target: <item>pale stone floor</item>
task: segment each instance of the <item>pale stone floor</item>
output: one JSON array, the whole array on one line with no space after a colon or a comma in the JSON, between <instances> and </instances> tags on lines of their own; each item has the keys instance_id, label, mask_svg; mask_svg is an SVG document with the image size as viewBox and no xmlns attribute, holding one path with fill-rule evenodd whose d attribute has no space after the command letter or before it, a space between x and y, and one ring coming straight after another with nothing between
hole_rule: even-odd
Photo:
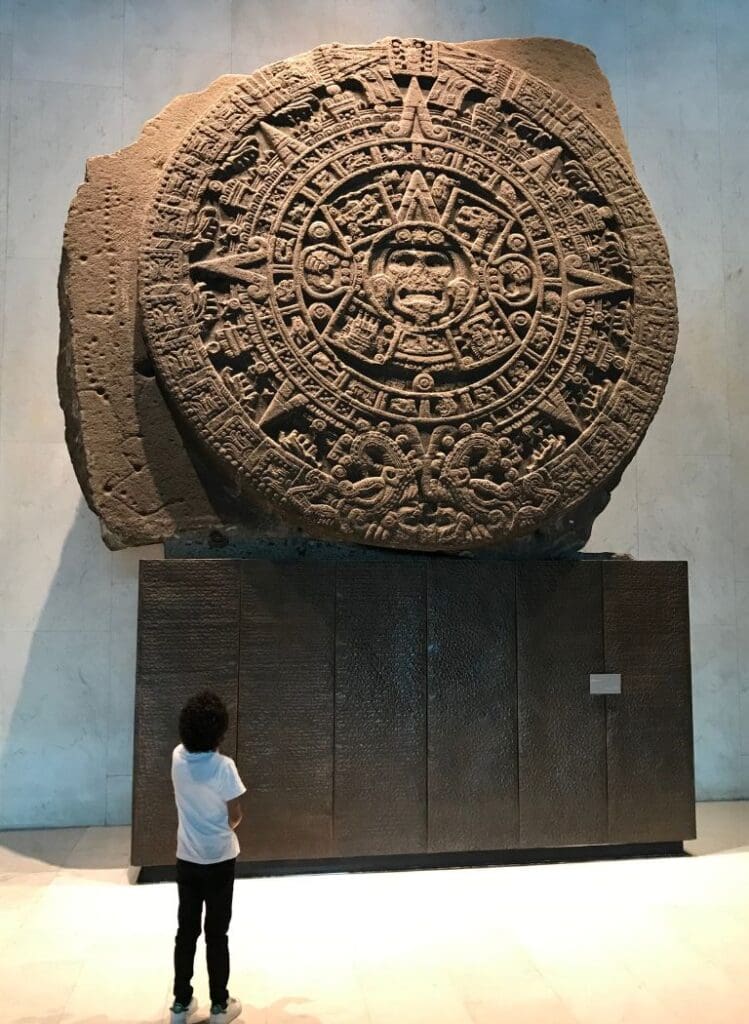
<instances>
[{"instance_id":1,"label":"pale stone floor","mask_svg":"<svg viewBox=\"0 0 749 1024\"><path fill-rule=\"evenodd\" d=\"M748 1024L749 1012L749 802L699 805L699 837L685 858L403 873L312 876L238 881L231 935L233 962L232 991L244 1001L243 1024L670 1024ZM127 828L91 828L0 833L0 1023L5 1024L127 1024L167 1019L176 899L175 885L129 885ZM199 945L197 988L204 1009L208 990Z\"/></svg>"}]
</instances>

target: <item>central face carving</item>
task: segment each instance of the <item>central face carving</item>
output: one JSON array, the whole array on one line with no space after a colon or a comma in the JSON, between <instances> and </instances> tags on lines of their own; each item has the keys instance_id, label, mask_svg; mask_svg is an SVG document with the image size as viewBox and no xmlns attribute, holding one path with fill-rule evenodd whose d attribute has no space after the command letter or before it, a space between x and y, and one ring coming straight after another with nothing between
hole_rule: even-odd
<instances>
[{"instance_id":1,"label":"central face carving","mask_svg":"<svg viewBox=\"0 0 749 1024\"><path fill-rule=\"evenodd\" d=\"M451 242L442 231L424 226L401 227L387 234L374 249L367 279L367 288L382 312L394 318L402 317L406 323L417 325L421 328L439 328L445 326L446 322L465 313L472 290L468 257L455 242Z\"/></svg>"},{"instance_id":2,"label":"central face carving","mask_svg":"<svg viewBox=\"0 0 749 1024\"><path fill-rule=\"evenodd\" d=\"M427 249L410 248L393 250L386 259L386 268L391 281L389 288L391 304L396 311L412 317L419 323L428 323L430 316L442 317L452 304L447 291L452 269L447 254Z\"/></svg>"}]
</instances>

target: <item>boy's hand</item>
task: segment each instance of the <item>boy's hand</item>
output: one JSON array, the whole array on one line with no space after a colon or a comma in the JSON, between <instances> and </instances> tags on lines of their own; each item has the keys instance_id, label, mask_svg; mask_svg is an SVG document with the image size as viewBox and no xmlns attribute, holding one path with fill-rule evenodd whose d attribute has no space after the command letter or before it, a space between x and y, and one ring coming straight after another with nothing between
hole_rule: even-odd
<instances>
[{"instance_id":1,"label":"boy's hand","mask_svg":"<svg viewBox=\"0 0 749 1024\"><path fill-rule=\"evenodd\" d=\"M229 825L234 831L242 820L243 814L241 804L241 797L238 797L227 802L227 809Z\"/></svg>"}]
</instances>

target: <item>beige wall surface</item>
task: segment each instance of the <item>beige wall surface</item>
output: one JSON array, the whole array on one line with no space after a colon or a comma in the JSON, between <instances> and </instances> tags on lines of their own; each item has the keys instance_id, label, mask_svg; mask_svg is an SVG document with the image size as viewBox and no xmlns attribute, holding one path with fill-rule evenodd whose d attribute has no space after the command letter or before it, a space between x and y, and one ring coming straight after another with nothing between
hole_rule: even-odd
<instances>
[{"instance_id":1,"label":"beige wall surface","mask_svg":"<svg viewBox=\"0 0 749 1024\"><path fill-rule=\"evenodd\" d=\"M110 554L99 539L97 522L82 502L66 451L55 383L57 328L56 280L64 217L88 156L113 150L137 137L141 124L177 93L200 89L225 71L240 73L327 41L368 42L385 35L418 35L449 40L535 35L556 36L591 46L610 80L636 166L669 242L677 279L682 327L676 361L662 409L593 534L588 550L618 550L643 559L690 560L697 783L702 799L749 796L749 346L742 323L749 309L747 166L749 152L749 2L731 0L359 0L0 0L0 828L126 822L130 815L137 558L160 556L160 549Z\"/></svg>"}]
</instances>

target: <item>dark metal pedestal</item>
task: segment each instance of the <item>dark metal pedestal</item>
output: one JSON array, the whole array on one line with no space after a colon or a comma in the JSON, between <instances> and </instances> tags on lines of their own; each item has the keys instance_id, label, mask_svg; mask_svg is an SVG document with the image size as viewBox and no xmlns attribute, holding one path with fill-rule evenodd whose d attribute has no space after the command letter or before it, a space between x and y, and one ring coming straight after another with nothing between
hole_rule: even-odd
<instances>
[{"instance_id":1,"label":"dark metal pedestal","mask_svg":"<svg viewBox=\"0 0 749 1024\"><path fill-rule=\"evenodd\" d=\"M500 863L557 858L562 847L570 859L634 845L642 852L673 852L695 832L687 579L686 564L588 560L522 563L398 557L383 562L326 564L220 560L141 562L132 861L147 868L173 864L176 822L168 770L179 708L193 691L208 685L222 694L230 710L231 728L223 749L234 757L249 789L240 837L245 873L427 866L444 863ZM621 694L592 695L591 674L621 674Z\"/></svg>"}]
</instances>

